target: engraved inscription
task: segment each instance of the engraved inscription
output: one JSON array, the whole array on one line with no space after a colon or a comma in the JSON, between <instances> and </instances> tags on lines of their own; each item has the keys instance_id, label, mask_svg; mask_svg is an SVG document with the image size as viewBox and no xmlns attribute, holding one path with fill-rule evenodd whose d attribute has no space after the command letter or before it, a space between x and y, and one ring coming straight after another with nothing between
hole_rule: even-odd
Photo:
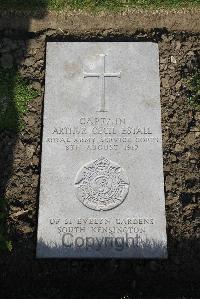
<instances>
[{"instance_id":1,"label":"engraved inscription","mask_svg":"<svg viewBox=\"0 0 200 299\"><path fill-rule=\"evenodd\" d=\"M99 112L106 112L105 107L105 78L108 77L116 77L121 78L121 72L115 73L106 73L105 66L105 54L99 54L100 58L101 56L103 60L103 72L101 73L83 73L84 77L84 78L91 77L96 77L100 79L101 79L101 106Z\"/></svg>"},{"instance_id":2,"label":"engraved inscription","mask_svg":"<svg viewBox=\"0 0 200 299\"><path fill-rule=\"evenodd\" d=\"M129 181L124 169L117 164L103 157L100 158L85 165L81 168L77 174L75 181L76 193L77 198L87 207L91 209L100 211L103 210L110 210L116 207L122 203L126 197L128 193L129 189Z\"/></svg>"}]
</instances>

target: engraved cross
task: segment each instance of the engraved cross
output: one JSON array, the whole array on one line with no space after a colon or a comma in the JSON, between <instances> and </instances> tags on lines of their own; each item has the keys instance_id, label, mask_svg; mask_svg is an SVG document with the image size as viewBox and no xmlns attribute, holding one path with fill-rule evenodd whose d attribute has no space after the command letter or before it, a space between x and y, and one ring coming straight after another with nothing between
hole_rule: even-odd
<instances>
[{"instance_id":1,"label":"engraved cross","mask_svg":"<svg viewBox=\"0 0 200 299\"><path fill-rule=\"evenodd\" d=\"M101 81L101 92L100 96L101 100L101 104L99 112L106 112L105 107L105 78L110 77L116 77L121 78L121 72L116 73L106 72L105 67L105 54L98 54L101 58L102 56L103 64L103 69L102 73L83 73L84 78L91 77L98 77Z\"/></svg>"}]
</instances>

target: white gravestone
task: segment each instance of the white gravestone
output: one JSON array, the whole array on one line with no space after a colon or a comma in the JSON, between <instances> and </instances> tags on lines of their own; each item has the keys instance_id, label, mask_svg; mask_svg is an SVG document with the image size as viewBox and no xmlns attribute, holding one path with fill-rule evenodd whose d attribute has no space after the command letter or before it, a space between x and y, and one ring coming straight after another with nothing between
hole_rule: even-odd
<instances>
[{"instance_id":1,"label":"white gravestone","mask_svg":"<svg viewBox=\"0 0 200 299\"><path fill-rule=\"evenodd\" d=\"M167 258L165 207L163 177L162 142L160 100L159 57L157 44L148 42L143 43L127 42L56 42L47 44L43 139L38 230L37 257L114 258Z\"/></svg>"}]
</instances>

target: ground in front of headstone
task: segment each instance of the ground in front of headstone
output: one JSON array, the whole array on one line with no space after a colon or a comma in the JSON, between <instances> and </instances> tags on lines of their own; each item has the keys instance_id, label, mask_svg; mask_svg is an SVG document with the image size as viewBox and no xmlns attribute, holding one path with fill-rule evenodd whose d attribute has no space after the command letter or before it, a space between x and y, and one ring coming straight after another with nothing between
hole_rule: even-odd
<instances>
[{"instance_id":1,"label":"ground in front of headstone","mask_svg":"<svg viewBox=\"0 0 200 299\"><path fill-rule=\"evenodd\" d=\"M45 51L45 40L48 32L39 34L33 39L17 37L17 42L13 32L7 33L2 32L3 37L0 52L0 56L5 58L1 67L5 73L17 63L19 71L23 77L28 79L33 89L38 92L38 96L28 103L28 110L23 117L24 127L17 133L13 133L8 129L1 132L1 148L3 155L3 164L8 166L0 185L6 185L5 197L8 202L8 219L7 223L13 245L12 253L4 253L0 258L1 277L5 283L2 290L2 298L26 298L28 293L30 298L62 298L62 293L71 298L83 298L81 294L88 294L85 298L102 298L102 292L106 298L133 298L133 293L139 296L163 296L163 289L165 296L176 296L197 297L200 293L198 281L199 273L198 265L199 251L197 242L199 221L198 198L198 169L197 171L199 127L200 116L199 111L187 101L185 77L195 69L198 63L197 51L199 43L199 36L182 33L155 31L148 33L141 33L135 36L136 40L147 38L158 42L160 59L161 100L165 186L168 246L169 257L167 261L152 260L144 261L104 260L100 261L52 260L40 261L35 260L36 237L41 145L43 97L44 89ZM116 41L118 36L113 36L109 41ZM84 38L90 40L90 32ZM81 40L81 36L74 37Z\"/></svg>"}]
</instances>

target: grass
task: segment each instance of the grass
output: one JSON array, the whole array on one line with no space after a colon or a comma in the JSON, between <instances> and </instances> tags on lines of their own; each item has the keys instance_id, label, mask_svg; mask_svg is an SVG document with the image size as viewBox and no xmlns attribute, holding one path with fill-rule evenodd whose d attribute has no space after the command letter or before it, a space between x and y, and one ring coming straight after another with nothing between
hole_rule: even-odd
<instances>
[{"instance_id":1,"label":"grass","mask_svg":"<svg viewBox=\"0 0 200 299\"><path fill-rule=\"evenodd\" d=\"M12 251L12 242L9 240L8 239L6 231L6 224L5 226L6 218L6 200L2 198L0 198L0 251L9 250L7 251Z\"/></svg>"},{"instance_id":2,"label":"grass","mask_svg":"<svg viewBox=\"0 0 200 299\"><path fill-rule=\"evenodd\" d=\"M200 0L28 0L30 1L24 0L0 0L0 5L1 9L29 10L39 9L56 10L70 9L93 10L102 10L106 9L111 10L119 10L127 8L146 8L144 9L151 8L165 8L200 7Z\"/></svg>"},{"instance_id":3,"label":"grass","mask_svg":"<svg viewBox=\"0 0 200 299\"><path fill-rule=\"evenodd\" d=\"M185 81L185 83L187 90L187 96L189 104L195 108L196 110L200 110L200 70L196 70L194 74L190 75Z\"/></svg>"},{"instance_id":4,"label":"grass","mask_svg":"<svg viewBox=\"0 0 200 299\"><path fill-rule=\"evenodd\" d=\"M17 131L23 127L23 123L22 118L23 114L26 112L28 103L30 101L37 96L37 92L32 89L26 81L20 75L17 71L13 70L5 70L0 68L0 130L8 130Z\"/></svg>"}]
</instances>

